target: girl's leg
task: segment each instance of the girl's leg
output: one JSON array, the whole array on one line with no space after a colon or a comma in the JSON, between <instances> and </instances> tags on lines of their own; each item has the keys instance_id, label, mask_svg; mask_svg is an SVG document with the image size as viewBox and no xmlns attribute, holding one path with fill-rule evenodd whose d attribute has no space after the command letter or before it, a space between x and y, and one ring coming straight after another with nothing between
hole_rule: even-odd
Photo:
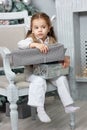
<instances>
[{"instance_id":1,"label":"girl's leg","mask_svg":"<svg viewBox=\"0 0 87 130\"><path fill-rule=\"evenodd\" d=\"M64 107L65 107L66 114L67 113L68 113L76 111L79 107L76 107L72 106L73 104L74 103L69 91L69 87L68 82L66 78L66 76L62 76L60 77L59 77L56 79L51 80L52 83L56 86L57 86L57 90L59 95Z\"/></svg>"},{"instance_id":2,"label":"girl's leg","mask_svg":"<svg viewBox=\"0 0 87 130\"><path fill-rule=\"evenodd\" d=\"M47 87L46 82L43 78L39 77L40 76L31 75L28 80L29 82L30 80L29 91L29 96L28 105L34 106L37 107L37 113L40 120L40 121L45 122L50 122L51 120L47 114L46 113L44 108L45 96L46 91Z\"/></svg>"}]
</instances>

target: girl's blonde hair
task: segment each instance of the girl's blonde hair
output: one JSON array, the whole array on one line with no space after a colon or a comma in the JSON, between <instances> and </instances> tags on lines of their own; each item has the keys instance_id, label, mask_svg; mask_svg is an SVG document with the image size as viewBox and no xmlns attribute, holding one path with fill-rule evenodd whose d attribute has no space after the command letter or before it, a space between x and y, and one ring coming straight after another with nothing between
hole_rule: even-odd
<instances>
[{"instance_id":1,"label":"girl's blonde hair","mask_svg":"<svg viewBox=\"0 0 87 130\"><path fill-rule=\"evenodd\" d=\"M41 18L45 20L47 24L50 28L50 33L49 31L47 35L52 37L52 39L53 37L55 41L57 41L54 31L54 29L53 29L51 21L49 17L46 13L41 12L39 13L34 14L31 18L31 25L30 23L31 27L30 26L31 30L28 31L26 37L27 37L32 33L32 26L33 20Z\"/></svg>"}]
</instances>

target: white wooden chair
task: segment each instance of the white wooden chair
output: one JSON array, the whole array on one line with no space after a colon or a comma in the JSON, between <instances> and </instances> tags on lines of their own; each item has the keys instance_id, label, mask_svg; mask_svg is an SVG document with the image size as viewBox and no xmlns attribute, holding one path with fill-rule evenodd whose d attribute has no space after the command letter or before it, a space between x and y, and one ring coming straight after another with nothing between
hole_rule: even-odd
<instances>
[{"instance_id":1,"label":"white wooden chair","mask_svg":"<svg viewBox=\"0 0 87 130\"><path fill-rule=\"evenodd\" d=\"M6 96L8 101L9 101L10 105L10 114L12 130L18 130L18 116L17 105L16 103L20 95L21 96L28 95L29 84L30 83L26 82L24 73L20 74L15 74L12 70L11 62L9 58L8 59L8 54L12 54L11 53L12 50L17 48L17 42L22 39L24 39L25 35L27 31L27 28L29 24L29 18L26 10L22 12L16 12L4 13L0 13L0 20L2 20L9 19L7 20L14 19L24 19L24 23L19 25L0 25L0 46L1 61L0 59L1 70L3 69L5 73L5 75L1 75L0 78L0 95ZM71 128L74 128L75 125L74 120L74 114L70 114L70 124ZM48 85L48 90L46 91L51 91L56 90L56 87L51 85ZM33 107L31 110L31 113L33 117L34 120L35 118L34 119L35 114L35 110ZM1 63L3 59L3 66Z\"/></svg>"},{"instance_id":2,"label":"white wooden chair","mask_svg":"<svg viewBox=\"0 0 87 130\"><path fill-rule=\"evenodd\" d=\"M24 21L24 23L23 24L11 25L0 25L0 53L2 57L0 57L0 70L4 70L5 74L5 76L0 76L0 95L6 96L8 101L10 102L10 106L11 112L10 111L11 122L12 130L18 130L18 116L17 107L16 103L19 97L20 96L27 95L28 89L29 84L23 80L24 76L21 75L21 79L19 75L18 76L16 83L14 81L16 77L15 73L13 73L9 65L9 61L10 60L6 59L6 54L11 53L8 49L4 48L1 47L3 46L9 48L11 50L16 49L17 47L17 42L22 39L24 39L27 31L27 25L29 25L28 20L28 15L27 11L21 11L23 12L18 12L4 13L0 13L0 20L8 20L23 19ZM2 58L3 60L3 66L2 63ZM20 82L21 81L23 82Z\"/></svg>"}]
</instances>

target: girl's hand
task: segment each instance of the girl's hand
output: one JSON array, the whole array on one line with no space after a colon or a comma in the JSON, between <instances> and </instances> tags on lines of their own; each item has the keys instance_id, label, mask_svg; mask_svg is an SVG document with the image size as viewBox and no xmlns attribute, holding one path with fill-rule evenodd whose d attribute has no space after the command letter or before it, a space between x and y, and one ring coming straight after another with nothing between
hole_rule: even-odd
<instances>
[{"instance_id":1,"label":"girl's hand","mask_svg":"<svg viewBox=\"0 0 87 130\"><path fill-rule=\"evenodd\" d=\"M43 53L47 53L48 51L48 46L44 44L39 44L35 47L37 48Z\"/></svg>"},{"instance_id":2,"label":"girl's hand","mask_svg":"<svg viewBox=\"0 0 87 130\"><path fill-rule=\"evenodd\" d=\"M35 48L39 49L41 53L47 53L48 51L48 46L44 44L40 43L32 43L31 45L30 43L30 48Z\"/></svg>"},{"instance_id":3,"label":"girl's hand","mask_svg":"<svg viewBox=\"0 0 87 130\"><path fill-rule=\"evenodd\" d=\"M64 58L64 62L62 64L64 68L66 68L70 66L70 56L65 56Z\"/></svg>"}]
</instances>

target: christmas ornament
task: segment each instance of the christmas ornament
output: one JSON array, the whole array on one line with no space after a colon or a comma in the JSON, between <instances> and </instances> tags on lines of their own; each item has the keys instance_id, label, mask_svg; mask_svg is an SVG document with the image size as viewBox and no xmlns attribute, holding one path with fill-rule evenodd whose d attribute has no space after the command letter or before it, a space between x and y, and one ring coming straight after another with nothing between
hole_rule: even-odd
<instances>
[{"instance_id":1,"label":"christmas ornament","mask_svg":"<svg viewBox=\"0 0 87 130\"><path fill-rule=\"evenodd\" d=\"M23 0L23 2L25 5L29 5L31 2L31 0Z\"/></svg>"},{"instance_id":2,"label":"christmas ornament","mask_svg":"<svg viewBox=\"0 0 87 130\"><path fill-rule=\"evenodd\" d=\"M12 0L0 0L0 6L2 6L5 11L10 11L12 8Z\"/></svg>"}]
</instances>

